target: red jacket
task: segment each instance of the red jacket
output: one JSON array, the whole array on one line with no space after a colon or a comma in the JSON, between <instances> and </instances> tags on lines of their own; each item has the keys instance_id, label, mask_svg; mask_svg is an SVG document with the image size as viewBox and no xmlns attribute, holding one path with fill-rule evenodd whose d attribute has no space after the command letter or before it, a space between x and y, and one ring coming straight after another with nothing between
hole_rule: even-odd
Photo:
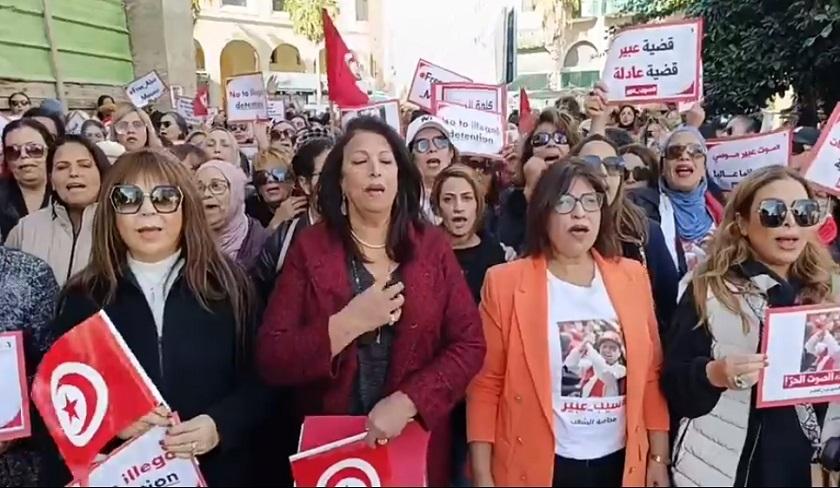
<instances>
[{"instance_id":1,"label":"red jacket","mask_svg":"<svg viewBox=\"0 0 840 488\"><path fill-rule=\"evenodd\" d=\"M418 410L418 418L432 433L429 449L429 486L441 486L449 482L450 438L449 415L455 404L464 398L467 386L482 366L486 348L479 314L462 272L448 242L437 228L412 229L409 235L415 246L414 258L401 267L406 299L393 344L384 395L400 390L411 398ZM264 379L271 384L297 387L295 395L300 415L348 414L358 365L355 343L349 346L332 361L328 331L328 318L339 311L350 301L352 293L347 268L347 255L340 240L322 223L301 231L288 254L282 274L270 298L259 335L257 350L258 366Z\"/></svg>"}]
</instances>

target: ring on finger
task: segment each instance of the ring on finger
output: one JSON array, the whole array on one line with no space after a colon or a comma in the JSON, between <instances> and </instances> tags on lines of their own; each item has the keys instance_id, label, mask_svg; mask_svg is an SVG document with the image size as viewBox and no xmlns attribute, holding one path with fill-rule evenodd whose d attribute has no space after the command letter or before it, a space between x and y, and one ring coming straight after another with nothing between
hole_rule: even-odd
<instances>
[{"instance_id":1,"label":"ring on finger","mask_svg":"<svg viewBox=\"0 0 840 488\"><path fill-rule=\"evenodd\" d=\"M747 382L742 375L738 374L740 375L735 375L732 380L732 381L734 385L737 389L742 390L749 388L749 386Z\"/></svg>"},{"instance_id":2,"label":"ring on finger","mask_svg":"<svg viewBox=\"0 0 840 488\"><path fill-rule=\"evenodd\" d=\"M377 445L382 446L388 445L389 439L385 438L381 438L376 440Z\"/></svg>"}]
</instances>

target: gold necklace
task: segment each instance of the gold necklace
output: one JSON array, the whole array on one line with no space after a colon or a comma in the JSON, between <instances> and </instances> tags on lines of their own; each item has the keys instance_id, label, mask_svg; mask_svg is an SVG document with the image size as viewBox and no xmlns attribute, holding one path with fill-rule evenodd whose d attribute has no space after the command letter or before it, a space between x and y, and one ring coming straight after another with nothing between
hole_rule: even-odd
<instances>
[{"instance_id":1,"label":"gold necklace","mask_svg":"<svg viewBox=\"0 0 840 488\"><path fill-rule=\"evenodd\" d=\"M371 244L365 241L358 236L355 231L351 229L351 234L354 239L360 244L364 247L371 249L385 249L387 246L387 242L380 245Z\"/></svg>"}]
</instances>

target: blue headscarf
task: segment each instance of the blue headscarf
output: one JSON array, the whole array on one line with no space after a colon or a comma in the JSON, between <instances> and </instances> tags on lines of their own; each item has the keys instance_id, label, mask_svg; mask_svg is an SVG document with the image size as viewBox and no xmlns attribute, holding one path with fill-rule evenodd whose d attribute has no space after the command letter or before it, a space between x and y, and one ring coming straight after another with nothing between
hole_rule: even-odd
<instances>
[{"instance_id":1,"label":"blue headscarf","mask_svg":"<svg viewBox=\"0 0 840 488\"><path fill-rule=\"evenodd\" d=\"M677 233L682 240L695 241L699 240L709 233L714 223L712 218L707 209L705 195L708 188L708 177L706 174L695 189L689 192L677 191L669 188L664 178L660 184L661 191L671 202L674 208ZM688 126L681 126L671 133L665 143L664 148L669 147L676 134L689 133L695 137L703 149L704 155L706 151L706 140L696 128Z\"/></svg>"}]
</instances>

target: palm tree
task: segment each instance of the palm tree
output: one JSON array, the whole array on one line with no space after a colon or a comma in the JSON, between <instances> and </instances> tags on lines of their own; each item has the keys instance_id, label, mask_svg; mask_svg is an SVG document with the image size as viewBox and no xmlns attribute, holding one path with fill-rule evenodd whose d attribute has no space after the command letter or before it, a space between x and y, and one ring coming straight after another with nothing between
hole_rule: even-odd
<instances>
[{"instance_id":1,"label":"palm tree","mask_svg":"<svg viewBox=\"0 0 840 488\"><path fill-rule=\"evenodd\" d=\"M581 9L581 0L533 0L536 11L542 13L542 23L545 36L544 41L545 47L551 56L555 66L552 77L553 88L559 88L560 83L559 74L563 62L562 55L567 47L564 42L563 33L569 23Z\"/></svg>"},{"instance_id":2,"label":"palm tree","mask_svg":"<svg viewBox=\"0 0 840 488\"><path fill-rule=\"evenodd\" d=\"M285 0L285 10L288 12L292 22L294 31L317 44L323 39L322 9L326 8L330 15L334 17L338 12L336 0Z\"/></svg>"}]
</instances>

